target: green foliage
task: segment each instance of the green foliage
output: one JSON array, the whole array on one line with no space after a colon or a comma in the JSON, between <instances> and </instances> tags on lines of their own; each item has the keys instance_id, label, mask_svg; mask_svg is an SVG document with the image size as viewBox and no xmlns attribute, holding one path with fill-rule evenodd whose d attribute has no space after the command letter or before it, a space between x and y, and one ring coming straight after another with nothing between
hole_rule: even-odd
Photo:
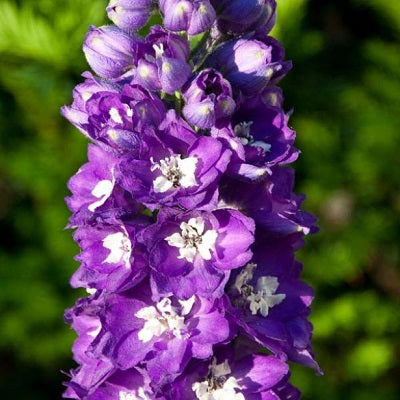
<instances>
[{"instance_id":1,"label":"green foliage","mask_svg":"<svg viewBox=\"0 0 400 400\"><path fill-rule=\"evenodd\" d=\"M69 232L64 230L69 215L62 198L67 195L66 181L85 159L85 141L59 115L59 106L71 102L71 92L85 66L81 48L82 39L89 24L102 24L104 16L104 3L100 1L68 0L62 4L52 1L38 0L22 2L0 1L0 192L0 218L2 242L0 249L0 276L3 286L0 292L0 311L3 319L0 334L0 382L3 397L29 400L59 397L63 376L58 372L62 369L67 370L72 366L70 350L74 335L63 322L62 317L65 308L71 306L77 296L68 286L69 277L77 266L71 257L78 252ZM22 380L26 389L15 390Z\"/></svg>"},{"instance_id":2,"label":"green foliage","mask_svg":"<svg viewBox=\"0 0 400 400\"><path fill-rule=\"evenodd\" d=\"M397 398L398 390L396 379L400 367L398 361L400 323L398 317L400 292L399 247L400 219L399 194L400 178L397 172L400 147L400 98L400 52L397 1L351 1L347 2L282 0L276 31L285 45L288 56L294 60L294 69L283 82L287 107L296 107L291 122L298 133L298 145L303 153L296 165L298 190L307 194L306 208L319 216L321 232L310 240L299 256L305 265L304 277L317 288L312 320L315 326L315 349L325 375L318 379L303 369L295 368L294 380L303 391L305 399L354 399Z\"/></svg>"},{"instance_id":3,"label":"green foliage","mask_svg":"<svg viewBox=\"0 0 400 400\"><path fill-rule=\"evenodd\" d=\"M400 292L399 249L400 177L398 173L400 146L400 57L398 0L324 0L278 0L278 24L274 31L284 43L288 57L294 61L294 68L283 82L287 108L295 107L291 123L298 132L298 146L303 152L297 164L297 191L307 193L305 208L319 216L321 232L310 239L299 255L305 265L304 278L317 289L312 318L315 327L315 349L325 375L317 378L309 369L293 366L293 381L304 393L304 399L395 400L399 390L396 378L399 374L400 322L398 316ZM2 243L0 249L0 311L3 319L0 334L0 387L4 399L44 400L59 397L63 376L58 372L72 367L70 348L74 335L62 321L63 309L71 305L79 294L68 287L68 279L78 264L71 259L78 250L71 239L71 232L64 230L69 214L63 202L67 180L85 160L86 141L59 116L59 106L70 103L72 87L80 81L80 73L87 68L81 50L81 44L88 25L103 25L106 0L66 0L61 4L52 0L0 0L0 218Z\"/></svg>"}]
</instances>

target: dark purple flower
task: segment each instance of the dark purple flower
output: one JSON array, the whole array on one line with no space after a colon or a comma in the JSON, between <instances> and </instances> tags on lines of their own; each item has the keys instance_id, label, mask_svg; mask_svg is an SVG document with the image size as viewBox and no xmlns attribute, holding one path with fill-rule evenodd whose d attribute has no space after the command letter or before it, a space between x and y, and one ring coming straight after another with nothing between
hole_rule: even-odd
<instances>
[{"instance_id":1,"label":"dark purple flower","mask_svg":"<svg viewBox=\"0 0 400 400\"><path fill-rule=\"evenodd\" d=\"M291 64L283 61L284 54L279 42L268 37L262 41L257 36L257 39L237 39L226 42L219 46L211 55L207 61L208 65L220 71L224 76L231 83L234 88L238 89L246 95L253 95L261 92L270 82L274 82L285 73L290 68Z\"/></svg>"},{"instance_id":2,"label":"dark purple flower","mask_svg":"<svg viewBox=\"0 0 400 400\"><path fill-rule=\"evenodd\" d=\"M266 105L263 97L257 96L241 104L238 110L232 117L231 125L218 129L212 128L211 135L224 141L226 146L232 150L233 154L228 170L231 175L243 180L259 181L272 173L270 168L278 164L287 164L296 160L300 152L294 147L295 133L288 125L288 116L278 107Z\"/></svg>"},{"instance_id":3,"label":"dark purple flower","mask_svg":"<svg viewBox=\"0 0 400 400\"><path fill-rule=\"evenodd\" d=\"M127 31L136 30L142 28L150 17L152 0L110 0L110 1L106 9L108 16L113 23L120 28Z\"/></svg>"},{"instance_id":4,"label":"dark purple flower","mask_svg":"<svg viewBox=\"0 0 400 400\"><path fill-rule=\"evenodd\" d=\"M138 36L127 33L115 26L104 26L99 28L91 26L85 38L83 49L88 63L95 73L104 78L119 78L131 69L135 64L135 48L142 39Z\"/></svg>"},{"instance_id":5,"label":"dark purple flower","mask_svg":"<svg viewBox=\"0 0 400 400\"><path fill-rule=\"evenodd\" d=\"M283 96L282 89L276 86L270 85L269 84L259 96L260 101L266 105L272 107L283 108Z\"/></svg>"},{"instance_id":6,"label":"dark purple flower","mask_svg":"<svg viewBox=\"0 0 400 400\"><path fill-rule=\"evenodd\" d=\"M296 160L298 156L298 150L294 148L295 132L289 128L288 123L289 116L283 112L280 108L268 106L263 102L261 97L256 97L243 103L233 117L232 122L233 133L245 147L246 158L246 162L257 164L264 162L269 166L276 164L281 164L290 163Z\"/></svg>"},{"instance_id":7,"label":"dark purple flower","mask_svg":"<svg viewBox=\"0 0 400 400\"><path fill-rule=\"evenodd\" d=\"M213 23L216 17L215 11L209 0L160 0L160 7L164 17L163 23L168 30L175 31L185 31L190 35L196 35L209 29Z\"/></svg>"},{"instance_id":8,"label":"dark purple flower","mask_svg":"<svg viewBox=\"0 0 400 400\"><path fill-rule=\"evenodd\" d=\"M233 98L231 86L228 81L224 79L222 75L217 71L213 69L206 69L199 73L192 81L188 87L183 89L183 94L186 104L183 109L183 114L188 121L194 125L201 128L210 128L215 125L218 120L226 119L233 114L236 104Z\"/></svg>"},{"instance_id":9,"label":"dark purple flower","mask_svg":"<svg viewBox=\"0 0 400 400\"><path fill-rule=\"evenodd\" d=\"M89 162L83 165L80 169L68 182L68 187L73 194L65 199L68 206L74 214L71 217L68 227L73 228L84 226L99 224L114 224L122 219L127 220L139 214L142 206L133 199L130 193L126 192L119 184L116 179L115 170L117 159L114 154L106 151L101 148L94 145L89 145L88 154Z\"/></svg>"},{"instance_id":10,"label":"dark purple flower","mask_svg":"<svg viewBox=\"0 0 400 400\"><path fill-rule=\"evenodd\" d=\"M316 231L315 223L316 219L311 215L300 210L300 208L305 196L293 194L294 180L294 171L289 168L274 167L270 176L261 182L248 182L230 181L226 180L222 185L220 191L221 196L220 207L224 205L228 208L235 208L239 209L246 215L254 219L258 227L262 228L269 237L280 237L288 235L301 233L305 235ZM233 192L230 188L233 186L237 189Z\"/></svg>"},{"instance_id":11,"label":"dark purple flower","mask_svg":"<svg viewBox=\"0 0 400 400\"><path fill-rule=\"evenodd\" d=\"M237 318L237 322L250 337L269 349L281 358L311 366L321 372L314 359L310 344L312 328L307 319L310 312L309 308L313 298L313 289L299 280L301 265L294 261L294 248L288 240L271 240L267 246L264 241L257 246L252 261L240 270L234 271L228 284L228 290L232 303L240 313L233 312Z\"/></svg>"},{"instance_id":12,"label":"dark purple flower","mask_svg":"<svg viewBox=\"0 0 400 400\"><path fill-rule=\"evenodd\" d=\"M159 214L157 223L142 231L141 238L145 243L150 253L149 263L152 270L151 274L155 290L161 295L172 293L181 298L188 298L195 294L217 298L221 296L230 270L241 266L250 260L252 254L250 247L254 239L254 221L235 210L224 209L211 212L190 212L182 214L167 212Z\"/></svg>"}]
</instances>

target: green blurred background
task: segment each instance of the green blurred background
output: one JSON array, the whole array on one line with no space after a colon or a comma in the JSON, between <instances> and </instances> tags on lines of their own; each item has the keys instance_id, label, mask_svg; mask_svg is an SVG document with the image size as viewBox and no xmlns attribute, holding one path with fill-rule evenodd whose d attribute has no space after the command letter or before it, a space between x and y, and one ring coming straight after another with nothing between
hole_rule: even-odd
<instances>
[{"instance_id":1,"label":"green blurred background","mask_svg":"<svg viewBox=\"0 0 400 400\"><path fill-rule=\"evenodd\" d=\"M305 265L304 278L317 289L312 318L315 327L314 346L325 375L317 378L311 370L293 366L293 381L304 392L304 399L396 400L400 398L400 307L399 239L400 235L400 5L399 0L278 0L278 24L273 33L283 41L294 68L282 83L285 92L287 109L295 108L291 124L298 132L297 146L304 152L297 164L297 191L309 195L304 207L319 216L321 232L308 240L307 247L298 254ZM79 251L71 239L71 231L63 230L69 214L62 199L67 195L66 181L86 159L86 140L59 115L59 107L70 103L73 86L80 81L80 73L87 68L81 49L81 44L88 25L104 23L106 0L23 0L0 0L0 222L1 226L0 271L2 286L0 292L0 391L2 400L46 400L60 398L62 372L73 367L70 350L74 335L62 321L63 309L71 306L80 292L69 288L68 279L78 264L71 259Z\"/></svg>"}]
</instances>

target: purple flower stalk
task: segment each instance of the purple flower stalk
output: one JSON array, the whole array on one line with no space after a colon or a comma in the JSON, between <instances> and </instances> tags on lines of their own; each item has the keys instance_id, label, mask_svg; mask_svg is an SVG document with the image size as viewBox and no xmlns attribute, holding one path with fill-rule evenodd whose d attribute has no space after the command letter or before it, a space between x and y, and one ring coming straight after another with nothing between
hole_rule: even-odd
<instances>
[{"instance_id":1,"label":"purple flower stalk","mask_svg":"<svg viewBox=\"0 0 400 400\"><path fill-rule=\"evenodd\" d=\"M69 224L82 251L75 258L81 264L71 279L71 286L87 289L88 295L66 312L65 319L78 334L72 350L78 366L70 372L64 397L83 400L291 400L300 398L300 392L289 383L289 361L306 365L321 373L311 348L312 327L308 320L314 290L301 281L302 264L295 260L295 252L303 243L304 236L316 232L315 218L300 209L304 196L293 194L294 172L288 165L297 159L299 152L294 146L295 133L289 126L289 114L284 111L282 91L275 85L291 67L279 42L267 35L275 20L275 0L227 1L201 0L111 0L105 10L114 25L90 28L83 45L87 61L96 75L84 72L85 81L75 87L72 105L62 107L62 114L89 139L88 160L67 183L72 195L65 200L72 213ZM153 11L163 16L163 26L151 26L145 38L134 32L147 24Z\"/></svg>"}]
</instances>

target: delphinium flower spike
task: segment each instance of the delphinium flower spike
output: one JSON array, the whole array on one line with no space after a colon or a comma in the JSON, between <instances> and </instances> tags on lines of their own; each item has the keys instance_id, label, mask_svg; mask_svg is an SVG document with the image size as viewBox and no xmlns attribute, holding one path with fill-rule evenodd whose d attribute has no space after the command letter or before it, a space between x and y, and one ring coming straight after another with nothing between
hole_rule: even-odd
<instances>
[{"instance_id":1,"label":"delphinium flower spike","mask_svg":"<svg viewBox=\"0 0 400 400\"><path fill-rule=\"evenodd\" d=\"M65 319L79 335L72 349L78 367L70 372L64 397L83 400L236 400L299 399L301 393L289 383L288 360L309 366L320 372L310 345L312 328L307 319L314 291L300 279L302 266L295 258L295 252L303 243L303 237L317 230L314 217L300 209L304 197L293 193L294 172L288 165L298 158L299 151L294 147L295 133L289 126L289 115L283 110L283 95L277 84L291 67L279 42L268 35L275 21L276 0L111 0L105 10L114 25L90 27L82 49L94 74L85 71L84 82L75 87L72 105L62 107L62 114L89 139L88 160L69 181L70 196L65 200L72 213L69 224L82 251L76 258L81 264L70 280L73 287L85 288L89 294L66 311ZM138 32L158 13L163 25L147 27L145 37Z\"/></svg>"}]
</instances>

